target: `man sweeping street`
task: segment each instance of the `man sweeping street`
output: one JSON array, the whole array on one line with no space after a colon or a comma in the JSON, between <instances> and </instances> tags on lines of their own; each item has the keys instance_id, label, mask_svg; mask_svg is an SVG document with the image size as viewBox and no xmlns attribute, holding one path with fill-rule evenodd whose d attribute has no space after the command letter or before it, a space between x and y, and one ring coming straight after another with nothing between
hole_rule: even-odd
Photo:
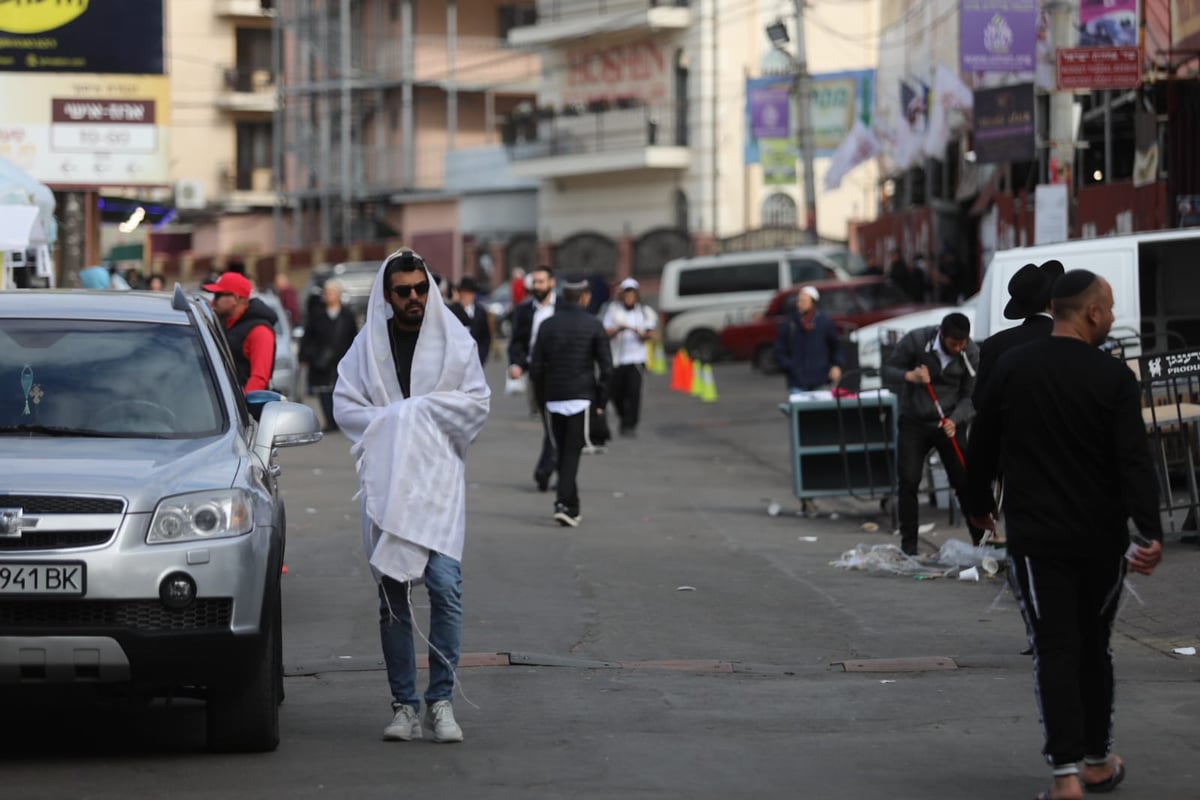
<instances>
[{"instance_id":1,"label":"man sweeping street","mask_svg":"<svg viewBox=\"0 0 1200 800\"><path fill-rule=\"evenodd\" d=\"M898 511L902 550L911 556L918 553L918 490L929 451L936 449L949 483L958 494L963 506L966 477L962 456L965 428L975 413L971 398L979 361L978 347L970 339L970 321L964 314L953 312L944 317L940 325L915 329L901 339L883 367L883 382L900 394L897 454L898 484ZM978 546L984 532L969 522L968 527L973 542Z\"/></svg>"}]
</instances>

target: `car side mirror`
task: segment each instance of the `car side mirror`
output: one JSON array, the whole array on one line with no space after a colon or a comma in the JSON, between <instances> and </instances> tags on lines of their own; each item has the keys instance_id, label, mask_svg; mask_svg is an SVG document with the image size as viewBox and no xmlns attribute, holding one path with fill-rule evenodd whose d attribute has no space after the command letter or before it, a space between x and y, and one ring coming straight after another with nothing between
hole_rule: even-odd
<instances>
[{"instance_id":1,"label":"car side mirror","mask_svg":"<svg viewBox=\"0 0 1200 800\"><path fill-rule=\"evenodd\" d=\"M275 448L305 445L321 441L323 435L315 412L307 406L299 403L277 400L272 400L261 405L258 429L255 434L252 448L264 464L270 463L272 453Z\"/></svg>"}]
</instances>

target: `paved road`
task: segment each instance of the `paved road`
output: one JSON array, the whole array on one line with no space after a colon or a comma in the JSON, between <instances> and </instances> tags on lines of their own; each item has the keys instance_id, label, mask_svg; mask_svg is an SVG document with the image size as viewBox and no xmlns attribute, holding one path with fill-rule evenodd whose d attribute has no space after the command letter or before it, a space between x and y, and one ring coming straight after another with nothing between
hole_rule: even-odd
<instances>
[{"instance_id":1,"label":"paved road","mask_svg":"<svg viewBox=\"0 0 1200 800\"><path fill-rule=\"evenodd\" d=\"M464 657L456 709L468 737L461 746L383 743L378 735L391 714L378 648L374 593L360 549L351 460L341 436L282 454L290 531L285 596L287 700L282 709L283 743L273 755L230 757L204 754L201 708L185 701L141 710L80 704L6 717L0 738L2 797L391 798L409 790L428 796L508 798L987 798L1032 797L1047 781L1020 617L1000 582L922 581L834 569L828 563L857 543L894 542L876 502L845 498L822 503L823 517L801 518L791 491L785 421L776 409L779 381L753 376L740 363L716 369L720 401L711 405L665 391L665 378L650 379L642 435L583 460L583 526L569 531L550 521L552 497L536 492L531 475L539 431L520 398L495 396L491 420L469 456ZM1123 797L1196 798L1200 660L1172 654L1173 647L1197 644L1196 547L1172 541L1161 574L1134 582L1144 606L1127 598L1114 642L1118 663L1117 748L1130 764ZM936 524L929 545L967 534L942 511L921 509ZM418 621L427 631L427 603L418 589ZM779 517L765 513L771 499L784 506ZM490 366L492 384L503 386L498 364ZM879 534L862 531L867 521L882 523Z\"/></svg>"}]
</instances>

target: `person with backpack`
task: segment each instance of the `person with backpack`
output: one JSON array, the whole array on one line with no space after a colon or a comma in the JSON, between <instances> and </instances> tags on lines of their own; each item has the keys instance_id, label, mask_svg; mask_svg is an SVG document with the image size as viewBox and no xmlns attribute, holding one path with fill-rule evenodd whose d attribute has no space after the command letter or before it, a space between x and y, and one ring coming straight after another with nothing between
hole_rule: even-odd
<instances>
[{"instance_id":1,"label":"person with backpack","mask_svg":"<svg viewBox=\"0 0 1200 800\"><path fill-rule=\"evenodd\" d=\"M837 328L832 319L818 309L820 294L814 286L803 286L798 293L795 307L779 330L774 347L775 360L786 377L789 392L808 391L839 382L845 362Z\"/></svg>"}]
</instances>

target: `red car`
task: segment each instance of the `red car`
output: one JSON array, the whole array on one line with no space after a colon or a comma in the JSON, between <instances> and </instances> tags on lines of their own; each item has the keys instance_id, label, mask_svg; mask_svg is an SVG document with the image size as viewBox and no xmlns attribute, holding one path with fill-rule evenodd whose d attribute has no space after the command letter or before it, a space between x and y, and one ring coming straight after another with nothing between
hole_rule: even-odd
<instances>
[{"instance_id":1,"label":"red car","mask_svg":"<svg viewBox=\"0 0 1200 800\"><path fill-rule=\"evenodd\" d=\"M921 310L930 306L913 303L906 294L880 275L841 281L825 281L806 284L815 287L820 293L819 309L829 316L843 334L862 326L895 316ZM751 360L754 368L768 373L777 371L773 350L778 329L795 306L796 298L801 286L795 286L779 292L772 298L764 313L752 322L724 327L719 334L722 347L734 359Z\"/></svg>"}]
</instances>

